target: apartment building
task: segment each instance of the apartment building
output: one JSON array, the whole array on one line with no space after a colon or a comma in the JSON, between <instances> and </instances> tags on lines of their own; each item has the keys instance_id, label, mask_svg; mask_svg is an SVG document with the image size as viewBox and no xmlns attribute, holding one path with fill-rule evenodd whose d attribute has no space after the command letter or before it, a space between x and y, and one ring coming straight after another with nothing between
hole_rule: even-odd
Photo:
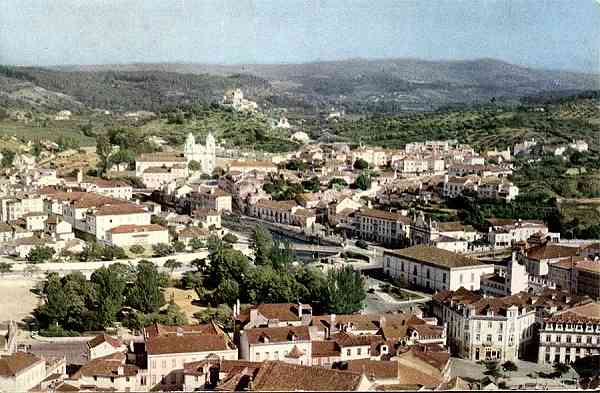
<instances>
[{"instance_id":1,"label":"apartment building","mask_svg":"<svg viewBox=\"0 0 600 393\"><path fill-rule=\"evenodd\" d=\"M133 245L138 244L144 246L149 246L161 243L169 243L170 239L168 229L160 225L154 224L137 225L133 224L129 224L125 225L120 225L106 231L106 242L112 245L127 248Z\"/></svg>"},{"instance_id":2,"label":"apartment building","mask_svg":"<svg viewBox=\"0 0 600 393\"><path fill-rule=\"evenodd\" d=\"M535 234L540 234L544 236L548 233L548 228L543 221L531 220L500 219L494 218L492 219L487 219L486 221L488 225L488 242L493 246L497 248L509 247L516 243L525 241Z\"/></svg>"},{"instance_id":3,"label":"apartment building","mask_svg":"<svg viewBox=\"0 0 600 393\"><path fill-rule=\"evenodd\" d=\"M311 339L308 326L285 326L281 327L257 327L246 329L240 331L240 358L251 361L261 361L276 360L303 365L309 365L312 363L311 344Z\"/></svg>"},{"instance_id":4,"label":"apartment building","mask_svg":"<svg viewBox=\"0 0 600 393\"><path fill-rule=\"evenodd\" d=\"M304 209L293 200L283 201L276 201L265 199L260 199L254 204L248 206L248 214L254 217L275 223L287 225L293 225L308 228L312 227L316 222L316 216L312 210Z\"/></svg>"},{"instance_id":5,"label":"apartment building","mask_svg":"<svg viewBox=\"0 0 600 393\"><path fill-rule=\"evenodd\" d=\"M579 358L595 355L600 355L600 303L588 303L556 313L550 317L544 319L539 334L540 338L539 343L538 364L553 364L558 362L568 364L574 362Z\"/></svg>"},{"instance_id":6,"label":"apartment building","mask_svg":"<svg viewBox=\"0 0 600 393\"><path fill-rule=\"evenodd\" d=\"M477 361L484 360L513 361L523 356L535 342L535 335L536 309L531 297L526 292L502 298L489 297L461 288L456 291L440 291L433 296L432 308L434 313L443 323L447 324L447 333L448 345L452 353L466 359Z\"/></svg>"},{"instance_id":7,"label":"apartment building","mask_svg":"<svg viewBox=\"0 0 600 393\"><path fill-rule=\"evenodd\" d=\"M180 390L184 383L184 364L205 359L210 356L216 356L222 359L234 360L238 358L238 350L226 333L213 323L201 325L166 326L157 324L143 328L143 334L147 356L148 376L148 385L149 389L172 390Z\"/></svg>"},{"instance_id":8,"label":"apartment building","mask_svg":"<svg viewBox=\"0 0 600 393\"><path fill-rule=\"evenodd\" d=\"M179 167L184 166L187 170L187 160L184 154L168 153L149 153L143 154L136 158L136 166L135 173L137 177L142 177L148 168L169 168L177 166Z\"/></svg>"},{"instance_id":9,"label":"apartment building","mask_svg":"<svg viewBox=\"0 0 600 393\"><path fill-rule=\"evenodd\" d=\"M166 184L181 179L185 179L188 175L188 169L187 164L178 164L170 166L163 166L149 167L144 170L140 177L145 186L150 189L159 189Z\"/></svg>"},{"instance_id":10,"label":"apartment building","mask_svg":"<svg viewBox=\"0 0 600 393\"><path fill-rule=\"evenodd\" d=\"M42 197L35 194L23 194L21 195L4 197L0 198L0 222L5 222L15 221L30 213L39 213L44 211L44 206Z\"/></svg>"},{"instance_id":11,"label":"apartment building","mask_svg":"<svg viewBox=\"0 0 600 393\"><path fill-rule=\"evenodd\" d=\"M471 290L480 290L481 275L494 273L494 266L486 264L460 254L430 246L420 245L398 250L385 250L383 264L384 273L406 284L432 291L445 290L456 290L462 286Z\"/></svg>"},{"instance_id":12,"label":"apartment building","mask_svg":"<svg viewBox=\"0 0 600 393\"><path fill-rule=\"evenodd\" d=\"M216 212L231 211L232 209L232 195L219 188L209 188L196 191L192 191L189 195L190 205L190 210L192 211L199 209L210 209L218 211Z\"/></svg>"},{"instance_id":13,"label":"apartment building","mask_svg":"<svg viewBox=\"0 0 600 393\"><path fill-rule=\"evenodd\" d=\"M486 274L481 276L480 290L485 294L489 296L495 296L500 297L513 295L521 292L528 291L529 287L529 276L526 270L525 264L518 260L516 252L513 252L511 258L508 262L506 267L500 267L496 266L493 274Z\"/></svg>"},{"instance_id":14,"label":"apartment building","mask_svg":"<svg viewBox=\"0 0 600 393\"><path fill-rule=\"evenodd\" d=\"M410 218L397 212L391 212L374 209L362 209L355 213L358 224L358 234L361 239L372 241L388 245L395 245L404 244L409 237L410 223Z\"/></svg>"},{"instance_id":15,"label":"apartment building","mask_svg":"<svg viewBox=\"0 0 600 393\"><path fill-rule=\"evenodd\" d=\"M110 180L99 178L92 179L83 179L78 185L87 192L93 192L98 194L120 199L131 200L132 196L133 187L125 181L117 180Z\"/></svg>"}]
</instances>

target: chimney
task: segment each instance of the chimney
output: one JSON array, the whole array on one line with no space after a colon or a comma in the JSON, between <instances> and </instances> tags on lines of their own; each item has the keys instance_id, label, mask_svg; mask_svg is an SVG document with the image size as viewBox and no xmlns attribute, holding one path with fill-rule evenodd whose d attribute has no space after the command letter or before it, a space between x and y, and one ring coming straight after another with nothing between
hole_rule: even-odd
<instances>
[{"instance_id":1,"label":"chimney","mask_svg":"<svg viewBox=\"0 0 600 393\"><path fill-rule=\"evenodd\" d=\"M255 323L258 318L258 310L256 308L252 308L250 311L250 323Z\"/></svg>"}]
</instances>

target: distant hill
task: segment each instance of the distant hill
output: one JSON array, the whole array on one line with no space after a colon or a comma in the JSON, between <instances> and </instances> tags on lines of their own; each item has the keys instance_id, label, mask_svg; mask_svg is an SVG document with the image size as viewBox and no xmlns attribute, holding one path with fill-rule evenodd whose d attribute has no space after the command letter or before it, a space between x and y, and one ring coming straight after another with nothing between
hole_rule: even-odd
<instances>
[{"instance_id":1,"label":"distant hill","mask_svg":"<svg viewBox=\"0 0 600 393\"><path fill-rule=\"evenodd\" d=\"M516 102L520 97L549 92L592 90L600 88L600 75L594 74L540 70L515 65L492 59L484 59L469 61L427 61L415 59L395 59L375 60L353 59L352 60L295 64L212 65L202 64L139 64L57 67L50 69L14 67L0 67L0 74L15 84L27 82L49 91L63 94L90 107L117 110L147 109L152 110L171 104L189 103L196 100L211 101L219 99L225 90L232 87L241 87L247 96L258 101L264 107L281 107L303 112L328 111L333 107L351 112L380 112L427 111L450 105L488 102L493 99L499 102ZM20 96L1 94L0 98L6 102L22 100ZM8 90L15 89L8 83Z\"/></svg>"}]
</instances>

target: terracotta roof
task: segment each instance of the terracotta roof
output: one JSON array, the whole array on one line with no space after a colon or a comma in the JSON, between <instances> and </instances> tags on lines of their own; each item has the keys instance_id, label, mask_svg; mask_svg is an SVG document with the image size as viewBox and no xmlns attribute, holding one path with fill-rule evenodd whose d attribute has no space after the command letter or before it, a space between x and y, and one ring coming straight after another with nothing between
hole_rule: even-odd
<instances>
[{"instance_id":1,"label":"terracotta roof","mask_svg":"<svg viewBox=\"0 0 600 393\"><path fill-rule=\"evenodd\" d=\"M123 343L119 340L115 338L105 334L101 334L88 341L87 344L88 348L94 348L101 344L105 342L109 344L113 347L117 349L123 346Z\"/></svg>"},{"instance_id":2,"label":"terracotta roof","mask_svg":"<svg viewBox=\"0 0 600 393\"><path fill-rule=\"evenodd\" d=\"M265 342L280 342L303 341L310 341L310 334L307 326L287 326L285 327L257 328L245 329L249 344L257 344Z\"/></svg>"},{"instance_id":3,"label":"terracotta roof","mask_svg":"<svg viewBox=\"0 0 600 393\"><path fill-rule=\"evenodd\" d=\"M120 180L114 180L99 178L85 178L81 183L90 183L95 185L100 188L114 188L131 187L131 185L124 181Z\"/></svg>"},{"instance_id":4,"label":"terracotta roof","mask_svg":"<svg viewBox=\"0 0 600 393\"><path fill-rule=\"evenodd\" d=\"M203 367L207 366L218 365L220 373L229 373L244 369L244 368L257 369L262 365L262 362L255 362L244 360L233 360L221 359L218 357L213 358L209 357L199 361L184 363L184 373L188 375L203 375L204 373Z\"/></svg>"},{"instance_id":5,"label":"terracotta roof","mask_svg":"<svg viewBox=\"0 0 600 393\"><path fill-rule=\"evenodd\" d=\"M311 346L311 353L312 357L335 357L341 355L341 350L339 346L335 341L328 340L326 341L312 341Z\"/></svg>"},{"instance_id":6,"label":"terracotta roof","mask_svg":"<svg viewBox=\"0 0 600 393\"><path fill-rule=\"evenodd\" d=\"M373 209L362 209L356 214L363 216L381 219L395 221L399 221L406 224L410 224L410 218L401 214L397 212L390 212L381 210Z\"/></svg>"},{"instance_id":7,"label":"terracotta roof","mask_svg":"<svg viewBox=\"0 0 600 393\"><path fill-rule=\"evenodd\" d=\"M340 332L335 335L333 339L337 342L340 347L366 346L370 346L373 340L381 341L381 336L360 335L356 335L345 332Z\"/></svg>"},{"instance_id":8,"label":"terracotta roof","mask_svg":"<svg viewBox=\"0 0 600 393\"><path fill-rule=\"evenodd\" d=\"M166 231L167 229L158 224L138 225L128 224L130 225L121 225L111 229L109 231L114 234L133 233L149 232L160 231Z\"/></svg>"},{"instance_id":9,"label":"terracotta roof","mask_svg":"<svg viewBox=\"0 0 600 393\"><path fill-rule=\"evenodd\" d=\"M278 320L283 322L288 321L301 321L298 310L298 304L290 303L268 303L266 304L261 304L252 307L241 312L239 320L243 322L248 322L250 319L250 310L255 309L268 320ZM309 305L303 305L303 307L309 308Z\"/></svg>"},{"instance_id":10,"label":"terracotta roof","mask_svg":"<svg viewBox=\"0 0 600 393\"><path fill-rule=\"evenodd\" d=\"M280 209L285 210L289 210L295 207L299 206L295 200L283 201L277 201L265 199L261 199L256 202L256 207L261 208Z\"/></svg>"},{"instance_id":11,"label":"terracotta roof","mask_svg":"<svg viewBox=\"0 0 600 393\"><path fill-rule=\"evenodd\" d=\"M164 153L145 153L138 156L135 161L144 162L187 162L187 160L182 154Z\"/></svg>"},{"instance_id":12,"label":"terracotta roof","mask_svg":"<svg viewBox=\"0 0 600 393\"><path fill-rule=\"evenodd\" d=\"M559 260L559 261L552 263L548 266L553 267L554 267L566 269L570 269L576 266L581 262L588 260L585 256L573 256L565 258Z\"/></svg>"},{"instance_id":13,"label":"terracotta roof","mask_svg":"<svg viewBox=\"0 0 600 393\"><path fill-rule=\"evenodd\" d=\"M0 357L0 376L8 378L13 377L20 373L24 370L30 367L39 362L43 362L43 360L35 355L30 353L21 352L17 352L10 355Z\"/></svg>"},{"instance_id":14,"label":"terracotta roof","mask_svg":"<svg viewBox=\"0 0 600 393\"><path fill-rule=\"evenodd\" d=\"M398 363L395 361L383 361L364 359L360 359L356 360L349 360L347 363L347 370L352 372L359 373L365 372L368 377L383 378L389 379L390 378L398 378Z\"/></svg>"},{"instance_id":15,"label":"terracotta roof","mask_svg":"<svg viewBox=\"0 0 600 393\"><path fill-rule=\"evenodd\" d=\"M236 349L227 335L219 328L213 322L206 324L194 325L168 326L157 324L144 328L144 335L146 343L146 349L149 355L159 354L207 352L230 350Z\"/></svg>"},{"instance_id":16,"label":"terracotta roof","mask_svg":"<svg viewBox=\"0 0 600 393\"><path fill-rule=\"evenodd\" d=\"M83 365L71 378L76 380L82 377L91 377L95 376L110 377L116 377L121 376L126 377L135 376L139 370L137 366L125 363L126 359L126 355L119 352L112 354L106 356L94 359Z\"/></svg>"},{"instance_id":17,"label":"terracotta roof","mask_svg":"<svg viewBox=\"0 0 600 393\"><path fill-rule=\"evenodd\" d=\"M575 256L579 254L580 250L576 247L563 246L555 244L546 243L542 245L531 248L526 251L527 258L531 260L535 260L539 261L549 259L554 259L562 257L566 257Z\"/></svg>"},{"instance_id":18,"label":"terracotta roof","mask_svg":"<svg viewBox=\"0 0 600 393\"><path fill-rule=\"evenodd\" d=\"M286 363L278 361L266 361L257 374L253 382L251 390L260 391L354 391L359 388L362 378L361 374L344 371L315 367L296 365Z\"/></svg>"},{"instance_id":19,"label":"terracotta roof","mask_svg":"<svg viewBox=\"0 0 600 393\"><path fill-rule=\"evenodd\" d=\"M585 260L578 263L577 264L575 268L577 270L581 270L594 273L600 273L600 261L597 261Z\"/></svg>"},{"instance_id":20,"label":"terracotta roof","mask_svg":"<svg viewBox=\"0 0 600 393\"><path fill-rule=\"evenodd\" d=\"M484 266L485 264L476 260L457 253L435 247L424 245L419 245L398 250L388 250L384 251L384 254L395 256L397 256L417 262L438 266L450 268L456 268L472 266Z\"/></svg>"},{"instance_id":21,"label":"terracotta roof","mask_svg":"<svg viewBox=\"0 0 600 393\"><path fill-rule=\"evenodd\" d=\"M111 205L105 205L98 208L94 213L96 216L115 215L138 214L147 212L143 208L137 205L131 204L127 204Z\"/></svg>"},{"instance_id":22,"label":"terracotta roof","mask_svg":"<svg viewBox=\"0 0 600 393\"><path fill-rule=\"evenodd\" d=\"M596 323L600 322L600 303L589 303L587 304L568 309L564 311L558 313L549 318L545 319L545 322L578 322L582 323L591 322Z\"/></svg>"}]
</instances>

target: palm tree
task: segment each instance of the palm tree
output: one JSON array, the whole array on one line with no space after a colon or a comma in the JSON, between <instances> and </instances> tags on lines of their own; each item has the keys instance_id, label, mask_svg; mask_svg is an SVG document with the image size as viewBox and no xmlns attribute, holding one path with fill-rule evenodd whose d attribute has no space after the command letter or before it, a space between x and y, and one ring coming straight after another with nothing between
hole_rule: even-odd
<instances>
[{"instance_id":1,"label":"palm tree","mask_svg":"<svg viewBox=\"0 0 600 393\"><path fill-rule=\"evenodd\" d=\"M165 262L164 267L170 270L170 275L172 275L175 269L181 268L183 265L181 262L174 259L170 259Z\"/></svg>"}]
</instances>

